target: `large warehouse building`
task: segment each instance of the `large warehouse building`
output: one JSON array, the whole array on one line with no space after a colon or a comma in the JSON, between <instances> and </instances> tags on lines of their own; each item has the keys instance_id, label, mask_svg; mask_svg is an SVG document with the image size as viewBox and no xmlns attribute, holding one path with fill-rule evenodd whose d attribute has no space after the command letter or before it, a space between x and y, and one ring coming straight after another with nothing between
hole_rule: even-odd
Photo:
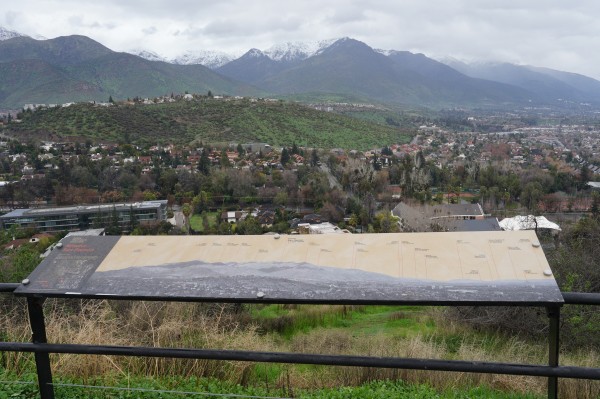
<instances>
[{"instance_id":1,"label":"large warehouse building","mask_svg":"<svg viewBox=\"0 0 600 399\"><path fill-rule=\"evenodd\" d=\"M45 208L16 209L0 217L0 228L7 229L14 225L20 228L32 228L42 232L54 232L82 230L107 223L117 216L120 225L129 225L131 217L135 217L135 222L143 224L166 220L167 210L167 200L162 200L128 203L100 204Z\"/></svg>"}]
</instances>

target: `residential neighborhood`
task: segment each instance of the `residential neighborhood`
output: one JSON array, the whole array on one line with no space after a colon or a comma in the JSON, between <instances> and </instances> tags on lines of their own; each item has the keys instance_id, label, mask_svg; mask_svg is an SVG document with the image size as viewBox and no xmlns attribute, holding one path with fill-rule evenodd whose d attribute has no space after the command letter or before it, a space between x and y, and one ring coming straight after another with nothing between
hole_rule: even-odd
<instances>
[{"instance_id":1,"label":"residential neighborhood","mask_svg":"<svg viewBox=\"0 0 600 399\"><path fill-rule=\"evenodd\" d=\"M62 206L132 204L162 200L171 213L179 213L187 203L189 216L173 219L175 230L195 234L218 233L231 234L246 231L237 227L251 220L257 227L252 232L318 233L384 231L462 231L499 230L502 218L518 214L588 212L593 206L594 180L600 180L600 131L595 125L563 123L557 126L524 126L518 117L503 117L512 123L498 124L495 116L464 117L461 129L452 128L443 120L421 123L409 143L382 143L381 147L365 151L338 148L328 149L305 147L293 142L284 147L262 142L236 142L194 145L160 144L143 146L86 139L22 141L0 135L0 205L8 218L28 208L58 209ZM195 95L186 94L147 99L135 98L123 104L136 107L147 107L165 102L196 101ZM332 104L324 111L333 112L378 108L369 104ZM23 112L37 112L58 105L26 104ZM239 101L237 97L213 96L211 101ZM126 226L129 219L125 211L120 217L120 227ZM43 231L45 227L28 222L21 225ZM93 105L97 107L114 107L113 101ZM310 214L319 215L312 221L301 221ZM167 219L165 210L155 221Z\"/></svg>"}]
</instances>

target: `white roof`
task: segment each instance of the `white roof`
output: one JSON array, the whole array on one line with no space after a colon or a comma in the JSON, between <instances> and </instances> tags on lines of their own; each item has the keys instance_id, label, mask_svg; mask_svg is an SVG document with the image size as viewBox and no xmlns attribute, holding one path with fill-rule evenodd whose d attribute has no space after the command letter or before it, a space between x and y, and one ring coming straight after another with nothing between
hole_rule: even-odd
<instances>
[{"instance_id":1,"label":"white roof","mask_svg":"<svg viewBox=\"0 0 600 399\"><path fill-rule=\"evenodd\" d=\"M543 216L525 215L518 215L512 218L506 218L499 222L500 227L504 230L512 231L519 230L533 230L537 228L552 229L561 231L561 228L557 224L549 221Z\"/></svg>"},{"instance_id":2,"label":"white roof","mask_svg":"<svg viewBox=\"0 0 600 399\"><path fill-rule=\"evenodd\" d=\"M64 237L79 236L102 236L105 230L104 228L99 228L97 229L89 229L81 231L78 231L70 232Z\"/></svg>"},{"instance_id":3,"label":"white roof","mask_svg":"<svg viewBox=\"0 0 600 399\"><path fill-rule=\"evenodd\" d=\"M329 222L323 222L319 224L313 224L308 226L309 230L312 234L336 234L343 233L345 232L338 227Z\"/></svg>"}]
</instances>

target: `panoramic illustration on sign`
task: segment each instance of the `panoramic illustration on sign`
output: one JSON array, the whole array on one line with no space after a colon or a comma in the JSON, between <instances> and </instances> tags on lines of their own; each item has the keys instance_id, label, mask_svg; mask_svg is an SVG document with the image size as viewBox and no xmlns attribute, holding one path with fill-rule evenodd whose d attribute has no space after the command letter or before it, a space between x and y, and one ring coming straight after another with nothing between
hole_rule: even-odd
<instances>
[{"instance_id":1,"label":"panoramic illustration on sign","mask_svg":"<svg viewBox=\"0 0 600 399\"><path fill-rule=\"evenodd\" d=\"M534 231L514 232L456 233L417 233L352 235L186 236L67 237L32 274L27 285L22 285L18 292L22 294L42 293L60 296L103 296L221 300L324 302L503 302L526 302L535 303L562 302L562 297Z\"/></svg>"}]
</instances>

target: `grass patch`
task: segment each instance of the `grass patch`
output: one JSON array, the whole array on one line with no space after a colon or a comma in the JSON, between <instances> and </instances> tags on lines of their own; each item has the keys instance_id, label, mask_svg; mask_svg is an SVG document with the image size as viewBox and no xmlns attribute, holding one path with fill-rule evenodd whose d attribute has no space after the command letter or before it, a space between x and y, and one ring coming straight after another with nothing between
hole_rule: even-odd
<instances>
[{"instance_id":1,"label":"grass patch","mask_svg":"<svg viewBox=\"0 0 600 399\"><path fill-rule=\"evenodd\" d=\"M208 220L208 224L209 228L216 227L216 217L218 214L218 212L204 212L201 214L193 214L190 219L190 226L193 230L204 233L204 225L203 220L205 214Z\"/></svg>"},{"instance_id":2,"label":"grass patch","mask_svg":"<svg viewBox=\"0 0 600 399\"><path fill-rule=\"evenodd\" d=\"M392 381L377 381L358 386L307 390L296 390L281 383L268 386L245 386L234 384L211 378L184 377L151 379L142 377L121 376L117 377L100 378L88 381L55 378L55 398L60 399L71 399L78 398L103 399L114 398L169 399L213 395L232 397L239 395L249 396L290 397L309 399L341 399L386 398L427 399L431 398L448 399L472 399L480 398L503 399L534 399L542 397L531 394L506 393L485 386L460 390L447 390L439 391L425 384L411 384L400 380ZM34 375L28 375L17 379L16 375L0 374L0 378L7 382L0 391L0 399L10 398L31 399L39 397L39 392ZM32 384L18 384L19 381L30 381Z\"/></svg>"},{"instance_id":3,"label":"grass patch","mask_svg":"<svg viewBox=\"0 0 600 399\"><path fill-rule=\"evenodd\" d=\"M302 398L358 399L367 398L377 399L398 398L425 399L435 398L444 399L473 399L477 398L506 399L532 399L541 397L530 394L514 394L498 391L485 387L479 387L466 390L448 390L440 392L426 385L415 385L407 384L401 381L377 381L357 387L345 387L319 391L312 394L301 395Z\"/></svg>"},{"instance_id":4,"label":"grass patch","mask_svg":"<svg viewBox=\"0 0 600 399\"><path fill-rule=\"evenodd\" d=\"M390 337L398 337L405 338L415 336L420 334L425 335L431 332L435 326L435 322L429 317L427 308L414 309L414 307L398 306L391 307L383 306L377 306L373 307L367 307L365 311L352 315L350 322L340 326L346 328L355 335L376 335L380 334Z\"/></svg>"},{"instance_id":5,"label":"grass patch","mask_svg":"<svg viewBox=\"0 0 600 399\"><path fill-rule=\"evenodd\" d=\"M409 337L421 334L426 335L432 333L435 328L435 321L427 314L427 308L406 306L338 306L296 305L257 305L249 308L252 317L264 333L276 333L288 340L298 333L306 333L315 328L338 329L343 329L355 336L382 334L391 337Z\"/></svg>"}]
</instances>

